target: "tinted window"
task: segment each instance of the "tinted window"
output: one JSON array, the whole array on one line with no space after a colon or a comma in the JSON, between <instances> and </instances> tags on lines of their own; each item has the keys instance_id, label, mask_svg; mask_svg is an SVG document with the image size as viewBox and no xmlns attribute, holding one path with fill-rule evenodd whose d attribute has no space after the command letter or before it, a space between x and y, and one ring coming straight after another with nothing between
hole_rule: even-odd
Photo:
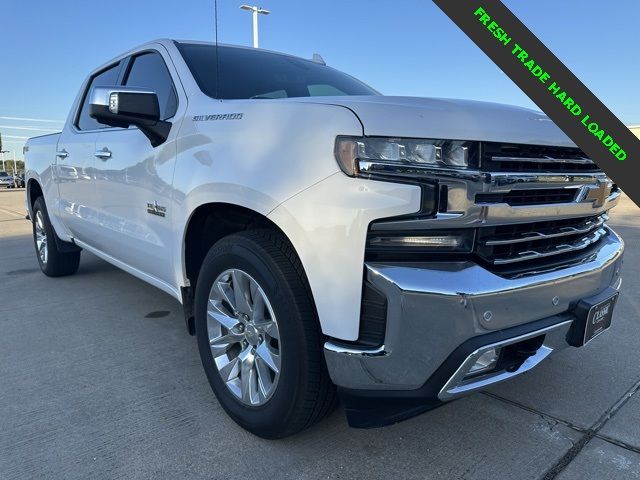
<instances>
[{"instance_id":1,"label":"tinted window","mask_svg":"<svg viewBox=\"0 0 640 480\"><path fill-rule=\"evenodd\" d=\"M94 87L105 86L113 86L117 85L118 78L120 70L120 62L96 75L92 78L84 96L82 107L76 125L81 130L90 130L103 128L107 128L107 126L99 123L89 116L90 96L91 92Z\"/></svg>"},{"instance_id":2,"label":"tinted window","mask_svg":"<svg viewBox=\"0 0 640 480\"><path fill-rule=\"evenodd\" d=\"M358 80L334 69L314 62L286 55L249 49L218 46L219 61L216 61L216 45L179 43L178 47L201 90L210 97L222 99L262 99L292 97L302 97L326 95L377 95L377 92ZM216 73L217 62L220 70Z\"/></svg>"},{"instance_id":3,"label":"tinted window","mask_svg":"<svg viewBox=\"0 0 640 480\"><path fill-rule=\"evenodd\" d=\"M126 86L146 88L156 92L159 102L161 119L165 120L175 115L177 107L177 97L170 74L161 56L157 53L145 53L134 58L133 63L129 71L125 84Z\"/></svg>"},{"instance_id":4,"label":"tinted window","mask_svg":"<svg viewBox=\"0 0 640 480\"><path fill-rule=\"evenodd\" d=\"M308 85L308 88L310 96L328 96L345 95L345 94L332 85L321 84L319 85Z\"/></svg>"}]
</instances>

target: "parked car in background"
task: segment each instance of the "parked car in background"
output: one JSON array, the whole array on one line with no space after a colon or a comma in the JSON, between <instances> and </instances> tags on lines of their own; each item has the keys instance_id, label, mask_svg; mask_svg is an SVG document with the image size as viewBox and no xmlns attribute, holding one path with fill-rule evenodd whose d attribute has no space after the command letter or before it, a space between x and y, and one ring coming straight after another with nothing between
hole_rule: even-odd
<instances>
[{"instance_id":1,"label":"parked car in background","mask_svg":"<svg viewBox=\"0 0 640 480\"><path fill-rule=\"evenodd\" d=\"M46 276L75 274L83 248L176 297L183 304L187 329L196 336L205 373L222 406L236 422L259 436L278 439L306 428L330 412L339 392L351 426L370 427L395 422L531 370L558 349L582 346L608 329L621 281L623 242L605 223L621 191L546 115L528 109L474 101L383 96L360 81L321 63L258 49L161 40L131 50L91 72L78 95L62 132L30 139L25 147L28 206L39 265ZM585 364L602 362L596 348L584 354Z\"/></svg>"},{"instance_id":2,"label":"parked car in background","mask_svg":"<svg viewBox=\"0 0 640 480\"><path fill-rule=\"evenodd\" d=\"M13 178L13 184L8 188L24 188L25 186L25 178L23 173L17 173Z\"/></svg>"},{"instance_id":3,"label":"parked car in background","mask_svg":"<svg viewBox=\"0 0 640 480\"><path fill-rule=\"evenodd\" d=\"M0 171L0 187L12 188L14 183L14 178L8 172L4 171Z\"/></svg>"}]
</instances>

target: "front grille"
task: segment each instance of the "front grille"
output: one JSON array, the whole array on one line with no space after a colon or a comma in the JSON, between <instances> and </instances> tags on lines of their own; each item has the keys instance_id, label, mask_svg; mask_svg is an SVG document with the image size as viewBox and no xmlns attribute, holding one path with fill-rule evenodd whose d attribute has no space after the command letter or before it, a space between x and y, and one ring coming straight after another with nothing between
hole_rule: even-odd
<instances>
[{"instance_id":1,"label":"front grille","mask_svg":"<svg viewBox=\"0 0 640 480\"><path fill-rule=\"evenodd\" d=\"M574 201L579 189L575 188L532 189L522 190L513 190L507 193L482 193L476 195L476 203L482 204L505 203L512 206L543 205L544 204L569 203Z\"/></svg>"},{"instance_id":2,"label":"front grille","mask_svg":"<svg viewBox=\"0 0 640 480\"><path fill-rule=\"evenodd\" d=\"M542 260L564 254L572 254L588 248L596 243L607 234L603 224L609 219L606 213L598 216L511 225L479 228L475 253L483 260L488 263L497 266L510 265L515 263Z\"/></svg>"},{"instance_id":3,"label":"front grille","mask_svg":"<svg viewBox=\"0 0 640 480\"><path fill-rule=\"evenodd\" d=\"M481 147L481 168L485 171L491 171L548 173L561 172L566 173L597 172L601 169L579 148L513 144L506 144L490 142L482 142Z\"/></svg>"},{"instance_id":4,"label":"front grille","mask_svg":"<svg viewBox=\"0 0 640 480\"><path fill-rule=\"evenodd\" d=\"M478 142L479 147L473 159L480 161L474 164L481 171L463 172L457 169L434 175L433 181L439 183L432 196L438 199L436 216L419 215L385 218L372 223L367 239L364 261L385 262L474 262L500 276L512 278L559 270L591 261L608 242L609 229L604 225L608 218L605 212L616 204L620 193L617 187L580 148L489 142ZM437 248L417 237L443 237ZM464 248L450 247L456 239L450 237L469 239ZM386 242L385 249L381 248L383 236ZM374 321L373 326L383 323Z\"/></svg>"}]
</instances>

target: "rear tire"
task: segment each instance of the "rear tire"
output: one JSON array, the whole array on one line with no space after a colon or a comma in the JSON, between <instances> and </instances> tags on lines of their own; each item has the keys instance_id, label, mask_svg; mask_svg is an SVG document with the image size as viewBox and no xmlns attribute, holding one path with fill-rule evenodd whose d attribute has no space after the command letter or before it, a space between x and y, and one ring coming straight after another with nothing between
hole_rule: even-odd
<instances>
[{"instance_id":1,"label":"rear tire","mask_svg":"<svg viewBox=\"0 0 640 480\"><path fill-rule=\"evenodd\" d=\"M336 404L336 390L329 377L323 357L323 341L315 308L301 263L289 242L280 233L269 230L254 230L231 235L222 239L211 248L202 264L195 291L195 328L202 363L211 386L225 411L242 427L260 437L272 439L287 437L309 427L332 411ZM271 329L263 328L265 320ZM238 296L237 291L246 292Z\"/></svg>"},{"instance_id":2,"label":"rear tire","mask_svg":"<svg viewBox=\"0 0 640 480\"><path fill-rule=\"evenodd\" d=\"M33 236L36 254L42 272L49 277L56 277L74 274L78 270L80 259L80 251L60 251L57 245L65 243L57 237L49 218L45 203L43 197L38 197L34 203L32 215ZM70 244L70 248L75 247Z\"/></svg>"}]
</instances>

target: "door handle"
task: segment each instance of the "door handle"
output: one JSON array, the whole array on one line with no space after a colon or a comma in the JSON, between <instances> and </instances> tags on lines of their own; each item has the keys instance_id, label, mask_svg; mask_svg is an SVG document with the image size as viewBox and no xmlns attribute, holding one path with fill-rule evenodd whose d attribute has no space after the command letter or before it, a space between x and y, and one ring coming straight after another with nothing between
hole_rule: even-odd
<instances>
[{"instance_id":1,"label":"door handle","mask_svg":"<svg viewBox=\"0 0 640 480\"><path fill-rule=\"evenodd\" d=\"M105 160L111 158L112 153L106 147L101 150L96 151L94 155L98 158Z\"/></svg>"},{"instance_id":2,"label":"door handle","mask_svg":"<svg viewBox=\"0 0 640 480\"><path fill-rule=\"evenodd\" d=\"M63 149L56 152L56 157L63 159L68 157L69 156L68 152L64 149Z\"/></svg>"}]
</instances>

